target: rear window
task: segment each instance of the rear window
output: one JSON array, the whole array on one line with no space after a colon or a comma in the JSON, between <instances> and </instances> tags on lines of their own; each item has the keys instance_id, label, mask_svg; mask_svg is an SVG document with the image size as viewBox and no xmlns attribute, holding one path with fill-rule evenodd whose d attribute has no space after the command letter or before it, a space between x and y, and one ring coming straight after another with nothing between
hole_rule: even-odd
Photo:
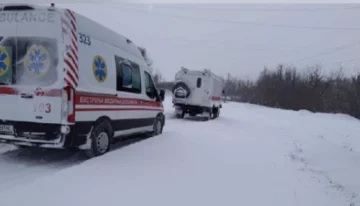
<instances>
[{"instance_id":1,"label":"rear window","mask_svg":"<svg viewBox=\"0 0 360 206\"><path fill-rule=\"evenodd\" d=\"M5 37L0 37L0 85L32 85L47 86L55 83L58 78L57 68L58 62L58 51L57 40L55 39L43 37L24 37L9 36Z\"/></svg>"},{"instance_id":2,"label":"rear window","mask_svg":"<svg viewBox=\"0 0 360 206\"><path fill-rule=\"evenodd\" d=\"M197 83L196 81L197 88L200 88L201 87L202 79L201 78L197 78Z\"/></svg>"}]
</instances>

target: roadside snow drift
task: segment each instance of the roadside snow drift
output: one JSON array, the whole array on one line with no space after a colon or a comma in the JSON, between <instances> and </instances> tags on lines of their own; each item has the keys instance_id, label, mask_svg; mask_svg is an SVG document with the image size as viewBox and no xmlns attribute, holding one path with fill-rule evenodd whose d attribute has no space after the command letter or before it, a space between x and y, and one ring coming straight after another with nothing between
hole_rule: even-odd
<instances>
[{"instance_id":1,"label":"roadside snow drift","mask_svg":"<svg viewBox=\"0 0 360 206\"><path fill-rule=\"evenodd\" d=\"M28 205L33 206L77 206L81 205L94 206L102 205L111 206L128 205L135 206L153 205L160 206L183 206L187 205L226 206L250 205L255 206L273 205L280 206L345 206L357 204L360 187L358 175L360 171L360 126L359 121L345 115L315 114L304 111L297 112L272 109L248 104L232 103L225 103L219 119L203 122L195 118L181 120L172 118L171 98L167 97L165 104L167 112L167 122L162 135L135 143L123 148L114 150L106 155L83 162L70 167L62 167L55 171L47 172L42 176L22 184L18 182L5 190L0 191L0 206ZM3 172L11 173L26 172L26 167ZM8 162L0 162L0 168L7 167ZM0 187L3 180L4 174L0 174ZM34 170L28 172L40 172Z\"/></svg>"}]
</instances>

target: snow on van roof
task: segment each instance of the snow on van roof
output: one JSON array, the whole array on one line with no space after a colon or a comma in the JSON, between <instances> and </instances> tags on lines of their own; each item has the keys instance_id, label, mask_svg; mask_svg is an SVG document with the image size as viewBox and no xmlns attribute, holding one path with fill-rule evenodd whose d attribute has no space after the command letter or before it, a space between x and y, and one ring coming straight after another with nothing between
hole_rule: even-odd
<instances>
[{"instance_id":1,"label":"snow on van roof","mask_svg":"<svg viewBox=\"0 0 360 206\"><path fill-rule=\"evenodd\" d=\"M222 78L214 73L210 70L209 69L199 70L194 70L188 69L184 67L181 67L179 72L178 70L178 73L185 72L191 74L199 74L208 73L209 75L222 81Z\"/></svg>"}]
</instances>

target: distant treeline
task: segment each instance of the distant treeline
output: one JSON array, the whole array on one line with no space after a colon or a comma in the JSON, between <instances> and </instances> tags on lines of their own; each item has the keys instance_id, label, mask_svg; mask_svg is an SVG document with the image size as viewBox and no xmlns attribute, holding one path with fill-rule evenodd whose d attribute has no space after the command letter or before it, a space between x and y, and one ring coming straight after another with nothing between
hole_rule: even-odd
<instances>
[{"instance_id":1,"label":"distant treeline","mask_svg":"<svg viewBox=\"0 0 360 206\"><path fill-rule=\"evenodd\" d=\"M299 110L303 109L315 112L338 113L345 113L360 119L360 75L349 77L345 77L341 69L339 71L328 76L322 75L320 67L315 66L307 69L306 72L300 72L295 68L279 65L276 69L271 71L266 69L262 71L259 77L256 81L243 80L229 75L225 81L225 87L226 95L238 97L243 102L284 109ZM158 88L171 89L174 82L164 82L157 82Z\"/></svg>"}]
</instances>

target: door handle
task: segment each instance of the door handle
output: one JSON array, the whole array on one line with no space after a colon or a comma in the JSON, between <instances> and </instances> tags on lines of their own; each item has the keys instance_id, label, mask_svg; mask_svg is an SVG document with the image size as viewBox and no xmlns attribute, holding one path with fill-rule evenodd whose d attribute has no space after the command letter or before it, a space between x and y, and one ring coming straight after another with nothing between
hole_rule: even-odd
<instances>
[{"instance_id":1,"label":"door handle","mask_svg":"<svg viewBox=\"0 0 360 206\"><path fill-rule=\"evenodd\" d=\"M21 98L30 99L34 98L33 97L33 95L31 94L22 93L21 96Z\"/></svg>"}]
</instances>

